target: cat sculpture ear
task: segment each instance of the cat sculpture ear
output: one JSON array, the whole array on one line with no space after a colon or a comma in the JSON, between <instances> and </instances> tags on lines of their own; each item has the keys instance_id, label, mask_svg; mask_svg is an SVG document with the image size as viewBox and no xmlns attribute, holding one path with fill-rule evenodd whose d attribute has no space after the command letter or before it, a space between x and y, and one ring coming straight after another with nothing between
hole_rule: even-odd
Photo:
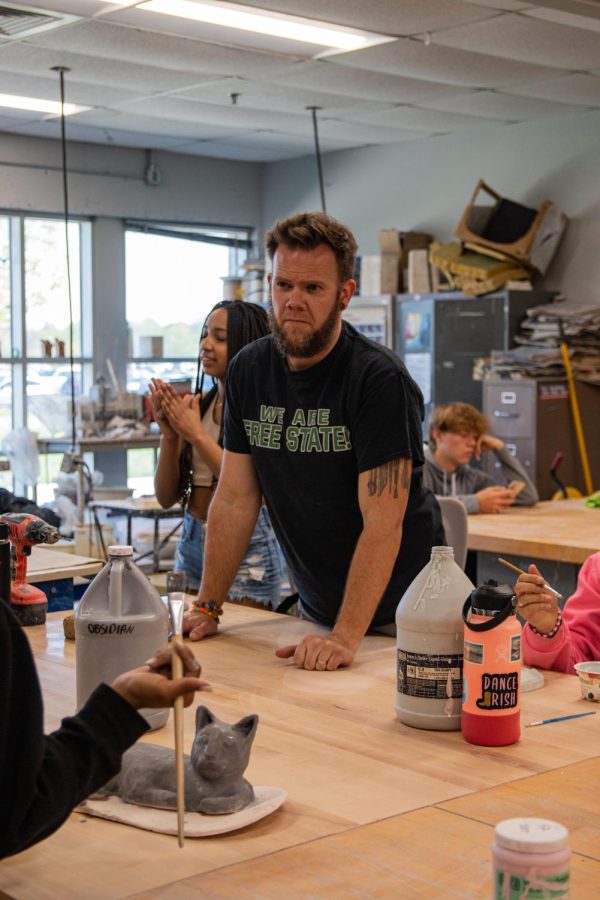
<instances>
[{"instance_id":1,"label":"cat sculpture ear","mask_svg":"<svg viewBox=\"0 0 600 900\"><path fill-rule=\"evenodd\" d=\"M259 719L258 715L254 714L245 717L235 724L233 728L241 732L245 738L249 738L252 742L254 738Z\"/></svg>"},{"instance_id":2,"label":"cat sculpture ear","mask_svg":"<svg viewBox=\"0 0 600 900\"><path fill-rule=\"evenodd\" d=\"M203 706L198 706L196 713L196 730L198 731L207 725L212 723L215 721L215 717L207 707Z\"/></svg>"}]
</instances>

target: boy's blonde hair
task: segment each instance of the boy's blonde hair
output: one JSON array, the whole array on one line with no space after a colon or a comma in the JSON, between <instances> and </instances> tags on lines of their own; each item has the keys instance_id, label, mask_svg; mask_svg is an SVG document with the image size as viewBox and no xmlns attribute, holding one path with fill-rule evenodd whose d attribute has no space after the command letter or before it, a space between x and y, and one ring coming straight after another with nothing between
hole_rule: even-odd
<instances>
[{"instance_id":1,"label":"boy's blonde hair","mask_svg":"<svg viewBox=\"0 0 600 900\"><path fill-rule=\"evenodd\" d=\"M460 402L455 402L436 407L432 413L429 425L429 444L432 449L436 449L436 442L432 431L437 430L442 432L463 433L475 434L478 439L483 434L489 432L489 424L485 416L472 405Z\"/></svg>"}]
</instances>

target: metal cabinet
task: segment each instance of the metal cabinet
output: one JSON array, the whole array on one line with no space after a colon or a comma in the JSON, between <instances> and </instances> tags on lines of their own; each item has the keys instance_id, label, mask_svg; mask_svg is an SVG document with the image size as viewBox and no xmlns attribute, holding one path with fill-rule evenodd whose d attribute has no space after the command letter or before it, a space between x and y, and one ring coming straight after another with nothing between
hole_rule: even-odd
<instances>
[{"instance_id":1,"label":"metal cabinet","mask_svg":"<svg viewBox=\"0 0 600 900\"><path fill-rule=\"evenodd\" d=\"M396 338L394 347L421 388L426 402L426 426L432 406L455 401L467 402L482 409L482 365L493 350L506 350L514 345L514 336L529 308L550 301L552 295L547 292L511 291L506 290L480 297L468 297L459 293L446 293L415 295L404 294L396 296Z\"/></svg>"},{"instance_id":2,"label":"metal cabinet","mask_svg":"<svg viewBox=\"0 0 600 900\"><path fill-rule=\"evenodd\" d=\"M534 379L523 377L511 377L511 373L490 373L483 381L483 411L489 421L493 432L504 441L510 452L517 456L536 485L541 499L550 499L558 489L550 475L550 469L557 453L562 452L565 456L558 469L560 480L566 485L575 487L585 494L583 474L572 418L567 381L563 378ZM576 387L594 486L600 482L600 386L577 381ZM497 464L492 454L484 454L483 465L493 475Z\"/></svg>"}]
</instances>

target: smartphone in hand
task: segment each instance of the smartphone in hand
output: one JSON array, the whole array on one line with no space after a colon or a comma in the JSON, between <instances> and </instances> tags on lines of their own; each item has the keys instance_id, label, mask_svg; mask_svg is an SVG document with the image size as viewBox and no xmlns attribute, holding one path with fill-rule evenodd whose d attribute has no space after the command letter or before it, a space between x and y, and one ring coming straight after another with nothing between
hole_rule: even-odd
<instances>
[{"instance_id":1,"label":"smartphone in hand","mask_svg":"<svg viewBox=\"0 0 600 900\"><path fill-rule=\"evenodd\" d=\"M509 483L508 488L511 492L513 497L515 497L524 489L526 485L524 481L518 480L514 480Z\"/></svg>"}]
</instances>

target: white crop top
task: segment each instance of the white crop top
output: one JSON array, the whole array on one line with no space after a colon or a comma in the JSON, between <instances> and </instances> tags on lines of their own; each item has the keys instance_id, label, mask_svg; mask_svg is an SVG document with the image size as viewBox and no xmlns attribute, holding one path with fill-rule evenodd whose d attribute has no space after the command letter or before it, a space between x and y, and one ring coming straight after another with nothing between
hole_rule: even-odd
<instances>
[{"instance_id":1,"label":"white crop top","mask_svg":"<svg viewBox=\"0 0 600 900\"><path fill-rule=\"evenodd\" d=\"M192 480L193 487L211 487L213 480L213 473L197 451L195 447L192 447L192 467L193 471ZM218 442L220 427L214 420L215 407L218 394L215 394L213 401L202 418L202 425L209 436L216 442Z\"/></svg>"}]
</instances>

